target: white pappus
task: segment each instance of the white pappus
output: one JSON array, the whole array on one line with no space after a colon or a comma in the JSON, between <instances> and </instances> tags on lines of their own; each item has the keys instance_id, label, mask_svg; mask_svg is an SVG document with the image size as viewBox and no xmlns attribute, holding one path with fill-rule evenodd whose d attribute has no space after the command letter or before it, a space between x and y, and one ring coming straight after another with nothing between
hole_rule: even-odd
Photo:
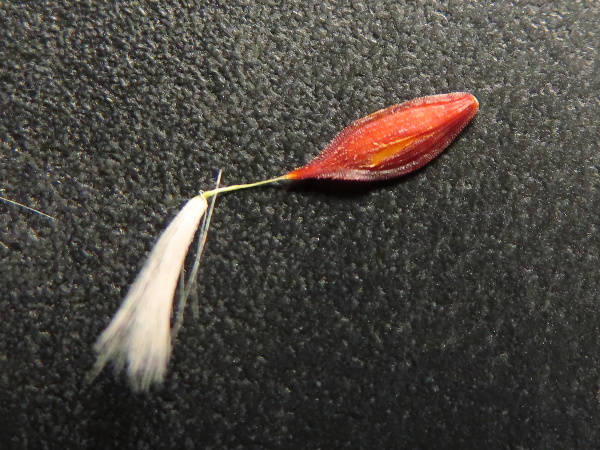
<instances>
[{"instance_id":1,"label":"white pappus","mask_svg":"<svg viewBox=\"0 0 600 450\"><path fill-rule=\"evenodd\" d=\"M164 379L171 351L171 320L173 301L188 249L195 235L201 220L208 208L206 197L201 194L188 201L167 227L154 246L120 307L109 325L100 336L94 347L97 354L97 360L91 374L92 380L110 362L114 367L115 371L120 372L125 366L129 383L134 391L146 391L154 384L160 384ZM214 203L213 195L210 212L206 215L200 235L198 252L188 284L180 287L182 293L180 307L182 309L196 274ZM181 311L174 325L174 331L180 327ZM217 183L221 180L219 172Z\"/></svg>"}]
</instances>

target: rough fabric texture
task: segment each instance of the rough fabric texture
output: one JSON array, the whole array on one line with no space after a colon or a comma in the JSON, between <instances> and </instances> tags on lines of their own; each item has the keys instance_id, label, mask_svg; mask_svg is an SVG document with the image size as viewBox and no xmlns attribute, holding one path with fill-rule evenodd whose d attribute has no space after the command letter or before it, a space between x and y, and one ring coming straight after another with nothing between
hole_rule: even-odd
<instances>
[{"instance_id":1,"label":"rough fabric texture","mask_svg":"<svg viewBox=\"0 0 600 450\"><path fill-rule=\"evenodd\" d=\"M29 6L0 3L0 194L56 216L56 223L7 204L0 204L0 440L2 448L449 448L586 448L600 443L597 393L600 388L600 276L598 106L598 2L550 2L283 2L226 2L191 5L175 2L34 2ZM189 314L177 339L164 388L138 396L107 371L89 385L84 379L94 363L93 344L116 310L156 238L181 206L200 189L210 189L216 168L224 169L224 183L248 182L279 175L309 161L342 127L377 109L419 96L455 91L471 91L482 103L478 117L442 156L415 174L382 184L304 183L291 188L271 186L219 198L201 272L198 319Z\"/></svg>"}]
</instances>

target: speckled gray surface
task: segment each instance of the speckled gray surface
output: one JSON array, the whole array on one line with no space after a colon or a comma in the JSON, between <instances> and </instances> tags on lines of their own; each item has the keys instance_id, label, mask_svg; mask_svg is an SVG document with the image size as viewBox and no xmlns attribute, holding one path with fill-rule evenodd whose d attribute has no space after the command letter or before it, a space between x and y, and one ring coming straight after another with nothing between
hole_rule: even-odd
<instances>
[{"instance_id":1,"label":"speckled gray surface","mask_svg":"<svg viewBox=\"0 0 600 450\"><path fill-rule=\"evenodd\" d=\"M188 6L178 2L111 4L96 2L41 2L35 7L0 2L0 186L4 195L56 216L54 223L9 205L0 204L0 439L4 448L589 448L599 444L600 409L599 216L598 3L568 2L315 2L220 2ZM418 96L460 90L474 93L482 105L477 119L439 159L414 175L372 187L316 182L291 188L269 187L220 198L202 268L199 318L188 314L176 344L165 386L147 395L134 395L107 371L89 386L84 377L93 364L92 345L115 311L156 237L187 198L211 184L216 169L223 168L225 183L246 182L281 174L308 161L346 124L377 109Z\"/></svg>"}]
</instances>

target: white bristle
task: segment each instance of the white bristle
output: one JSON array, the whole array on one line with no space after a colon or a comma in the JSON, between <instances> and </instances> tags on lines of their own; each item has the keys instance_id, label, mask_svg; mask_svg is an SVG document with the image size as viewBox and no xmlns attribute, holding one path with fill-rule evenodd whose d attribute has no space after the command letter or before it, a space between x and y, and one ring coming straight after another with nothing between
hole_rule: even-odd
<instances>
[{"instance_id":1,"label":"white bristle","mask_svg":"<svg viewBox=\"0 0 600 450\"><path fill-rule=\"evenodd\" d=\"M187 252L197 230L200 222L208 207L206 199L202 196L196 196L187 202L160 237L150 253L146 262L112 321L102 334L95 346L98 357L92 376L97 375L107 363L111 362L118 372L127 364L127 376L134 391L147 391L152 384L158 384L163 381L171 351L171 332L170 327L171 313L174 295Z\"/></svg>"}]
</instances>

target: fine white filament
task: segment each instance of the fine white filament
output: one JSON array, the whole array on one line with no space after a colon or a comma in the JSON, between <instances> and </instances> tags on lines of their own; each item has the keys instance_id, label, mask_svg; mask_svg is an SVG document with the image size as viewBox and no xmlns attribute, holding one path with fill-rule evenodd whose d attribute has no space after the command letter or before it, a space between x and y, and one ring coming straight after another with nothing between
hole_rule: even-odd
<instances>
[{"instance_id":1,"label":"fine white filament","mask_svg":"<svg viewBox=\"0 0 600 450\"><path fill-rule=\"evenodd\" d=\"M42 212L38 210L27 206L21 203L9 199L5 197L0 196L0 201L1 201L14 205L21 207L25 209L52 220L56 220L54 217Z\"/></svg>"},{"instance_id":2,"label":"fine white filament","mask_svg":"<svg viewBox=\"0 0 600 450\"><path fill-rule=\"evenodd\" d=\"M204 196L200 195L190 199L168 226L155 245L118 311L109 325L100 336L95 346L98 357L91 376L95 377L110 361L118 372L126 366L129 383L134 391L146 391L154 384L160 384L164 379L171 350L171 337L170 322L174 295L187 252L197 230L201 219L209 207Z\"/></svg>"}]
</instances>

